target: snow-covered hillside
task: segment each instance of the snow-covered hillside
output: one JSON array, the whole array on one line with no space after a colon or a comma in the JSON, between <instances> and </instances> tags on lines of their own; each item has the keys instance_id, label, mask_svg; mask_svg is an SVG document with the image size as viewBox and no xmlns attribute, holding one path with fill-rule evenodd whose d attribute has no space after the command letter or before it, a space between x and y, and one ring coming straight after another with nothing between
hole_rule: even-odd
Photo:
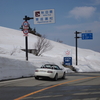
<instances>
[{"instance_id":1,"label":"snow-covered hillside","mask_svg":"<svg viewBox=\"0 0 100 100\"><path fill-rule=\"evenodd\" d=\"M29 54L29 59L27 62L25 59L25 52L23 51L21 51L21 49L25 49L25 37L23 36L23 32L21 31L16 30L3 27L0 27L0 80L5 79L7 79L30 76L34 76L34 71L36 67L40 67L42 65L46 63L54 63L62 67L63 58L65 55L65 51L67 50L71 50L72 52L73 65L79 73L80 72L95 72L100 71L100 53L92 51L93 50L82 49L78 48L78 66L75 66L75 47L70 46L53 41L50 40L51 43L53 47L51 50L44 53L43 53L41 57L34 56L33 54ZM30 49L34 49L34 44L37 40L37 36L31 35L33 34L29 34L28 39L28 48ZM66 72L71 72L71 70L70 69L66 69L65 68ZM12 55L12 53L15 49L15 51Z\"/></svg>"}]
</instances>

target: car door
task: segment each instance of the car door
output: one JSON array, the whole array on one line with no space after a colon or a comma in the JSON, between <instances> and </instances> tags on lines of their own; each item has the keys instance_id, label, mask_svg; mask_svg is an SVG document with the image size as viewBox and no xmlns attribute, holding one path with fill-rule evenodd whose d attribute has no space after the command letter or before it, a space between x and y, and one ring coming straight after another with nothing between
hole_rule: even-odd
<instances>
[{"instance_id":1,"label":"car door","mask_svg":"<svg viewBox=\"0 0 100 100\"><path fill-rule=\"evenodd\" d=\"M56 65L52 66L54 67L54 71L55 69L58 74L58 78L61 78L63 75L63 71L59 68L60 67Z\"/></svg>"}]
</instances>

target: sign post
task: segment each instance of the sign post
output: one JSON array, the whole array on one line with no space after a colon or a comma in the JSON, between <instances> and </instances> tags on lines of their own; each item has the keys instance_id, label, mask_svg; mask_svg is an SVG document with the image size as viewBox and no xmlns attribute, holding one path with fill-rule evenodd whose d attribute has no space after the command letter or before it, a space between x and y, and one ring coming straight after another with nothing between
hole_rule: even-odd
<instances>
[{"instance_id":1,"label":"sign post","mask_svg":"<svg viewBox=\"0 0 100 100\"><path fill-rule=\"evenodd\" d=\"M82 38L82 40L89 40L93 39L93 33L91 33L91 30L87 30L84 32L77 32L76 30L75 34L76 34L75 36L76 40L75 38L76 44L76 65L78 65L78 56L77 58L78 55L77 50L78 44L77 46L78 42L77 40L78 38ZM79 34L82 33L81 36L82 37L77 36L78 33Z\"/></svg>"},{"instance_id":2,"label":"sign post","mask_svg":"<svg viewBox=\"0 0 100 100\"><path fill-rule=\"evenodd\" d=\"M27 38L28 34L29 25L26 19L23 23L23 32L25 37L25 41L26 51L26 59L28 62L28 36Z\"/></svg>"},{"instance_id":3,"label":"sign post","mask_svg":"<svg viewBox=\"0 0 100 100\"><path fill-rule=\"evenodd\" d=\"M28 37L27 37L28 35L28 31L30 27L28 22L27 21L27 20L34 19L34 24L42 24L55 23L54 13L54 9L49 9L45 10L42 10L34 11L34 17L30 17L24 16L26 17L22 19L26 21L23 22L23 26L22 24L23 27L22 27L25 38L26 52L26 60L28 60Z\"/></svg>"},{"instance_id":4,"label":"sign post","mask_svg":"<svg viewBox=\"0 0 100 100\"><path fill-rule=\"evenodd\" d=\"M77 32L76 30L75 34L75 36L76 40L75 38L76 46L76 65L78 65L78 52L77 54L78 50L77 52L78 43L77 39L82 37L76 36L82 32Z\"/></svg>"},{"instance_id":5,"label":"sign post","mask_svg":"<svg viewBox=\"0 0 100 100\"><path fill-rule=\"evenodd\" d=\"M33 18L25 16L26 17L22 19L25 20L23 23L23 32L25 37L25 41L26 53L26 59L28 62L28 33L29 27L30 27L28 22L26 21L28 20L33 19Z\"/></svg>"}]
</instances>

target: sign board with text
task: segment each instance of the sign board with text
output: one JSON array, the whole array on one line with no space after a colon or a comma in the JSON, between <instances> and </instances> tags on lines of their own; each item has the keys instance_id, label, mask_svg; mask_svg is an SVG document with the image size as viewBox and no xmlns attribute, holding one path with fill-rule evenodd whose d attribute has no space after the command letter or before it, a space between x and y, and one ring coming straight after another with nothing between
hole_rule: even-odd
<instances>
[{"instance_id":1,"label":"sign board with text","mask_svg":"<svg viewBox=\"0 0 100 100\"><path fill-rule=\"evenodd\" d=\"M81 38L82 36L82 40L89 40L93 39L93 33L82 33L81 36L82 34Z\"/></svg>"},{"instance_id":2,"label":"sign board with text","mask_svg":"<svg viewBox=\"0 0 100 100\"><path fill-rule=\"evenodd\" d=\"M46 10L40 10L34 11L34 24L42 24L55 23L54 9L48 9Z\"/></svg>"},{"instance_id":3,"label":"sign board with text","mask_svg":"<svg viewBox=\"0 0 100 100\"><path fill-rule=\"evenodd\" d=\"M71 66L72 64L72 57L64 57L64 65L66 65Z\"/></svg>"}]
</instances>

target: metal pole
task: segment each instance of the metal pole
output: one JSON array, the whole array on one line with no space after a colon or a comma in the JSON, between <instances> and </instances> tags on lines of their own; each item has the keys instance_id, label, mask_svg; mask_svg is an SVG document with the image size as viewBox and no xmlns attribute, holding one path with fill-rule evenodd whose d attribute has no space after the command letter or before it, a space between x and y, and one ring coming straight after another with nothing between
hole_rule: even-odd
<instances>
[{"instance_id":1,"label":"metal pole","mask_svg":"<svg viewBox=\"0 0 100 100\"><path fill-rule=\"evenodd\" d=\"M25 40L26 52L26 59L28 62L28 38L29 37L25 36ZM26 17L22 19L26 21L28 20L33 19L35 19L33 17L29 17L25 16Z\"/></svg>"},{"instance_id":2,"label":"metal pole","mask_svg":"<svg viewBox=\"0 0 100 100\"><path fill-rule=\"evenodd\" d=\"M29 37L25 36L25 40L26 50L26 59L28 62L28 38Z\"/></svg>"},{"instance_id":3,"label":"metal pole","mask_svg":"<svg viewBox=\"0 0 100 100\"><path fill-rule=\"evenodd\" d=\"M76 33L76 66L78 64L77 55L77 30Z\"/></svg>"},{"instance_id":4,"label":"metal pole","mask_svg":"<svg viewBox=\"0 0 100 100\"><path fill-rule=\"evenodd\" d=\"M77 34L75 36L76 40L75 38L76 44L76 65L78 65L78 48L77 50L78 44L78 40L77 39L82 37L76 36L82 32L77 32L76 30L75 34Z\"/></svg>"},{"instance_id":5,"label":"metal pole","mask_svg":"<svg viewBox=\"0 0 100 100\"><path fill-rule=\"evenodd\" d=\"M25 40L26 52L26 61L28 61L28 38L29 37L25 36ZM27 17L26 15L24 20L27 21Z\"/></svg>"}]
</instances>

